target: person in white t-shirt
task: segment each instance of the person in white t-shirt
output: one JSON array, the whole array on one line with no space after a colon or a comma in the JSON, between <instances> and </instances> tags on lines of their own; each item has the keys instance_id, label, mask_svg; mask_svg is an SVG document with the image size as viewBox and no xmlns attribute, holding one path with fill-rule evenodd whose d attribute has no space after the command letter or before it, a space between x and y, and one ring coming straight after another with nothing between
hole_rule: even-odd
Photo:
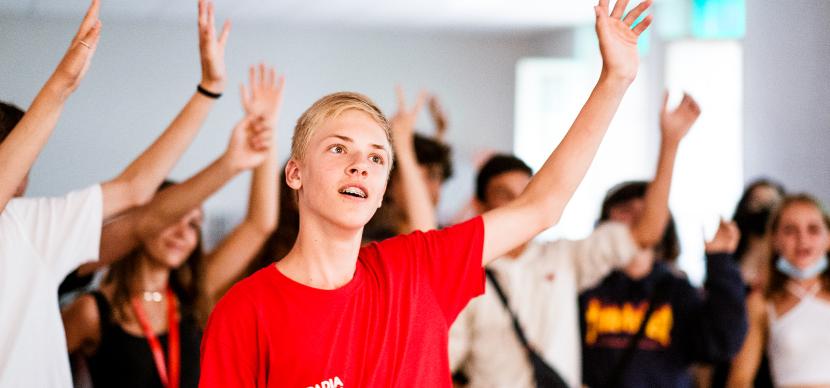
<instances>
[{"instance_id":1,"label":"person in white t-shirt","mask_svg":"<svg viewBox=\"0 0 830 388\"><path fill-rule=\"evenodd\" d=\"M660 243L669 219L668 198L676 152L679 144L700 113L699 107L688 94L675 110L668 110L665 101L661 117L662 140L656 174L645 193L643 217L629 228L621 223L609 222L601 224L583 240L558 240L545 243L532 241L511 251L501 260L497 260L487 266L506 295L510 309L515 315L530 346L561 378L566 385L576 387L581 386L581 362L579 324L578 293L594 285L616 267L631 272L647 271L651 261L646 259L650 249ZM510 314L500 300L489 279L485 295L471 301L451 328L449 345L451 368L467 377L470 387L537 387L534 372L525 349L514 330ZM480 170L476 181L476 198L484 211L500 207L519 195L531 180L532 170L515 156L497 155L488 160Z\"/></svg>"},{"instance_id":2,"label":"person in white t-shirt","mask_svg":"<svg viewBox=\"0 0 830 388\"><path fill-rule=\"evenodd\" d=\"M25 113L7 104L3 104L0 122L0 223L0 387L72 387L72 382L57 297L57 286L65 276L81 264L98 258L103 221L128 209L148 202L166 175L190 143L218 94L224 86L224 66L221 60L224 42L207 47L214 50L207 58L203 55L201 90L194 95L176 119L157 140L114 179L55 198L19 198L25 191L29 170L51 134L67 99L78 86L89 67L100 37L99 0L93 0L66 54ZM110 238L117 239L119 234L113 233Z\"/></svg>"}]
</instances>

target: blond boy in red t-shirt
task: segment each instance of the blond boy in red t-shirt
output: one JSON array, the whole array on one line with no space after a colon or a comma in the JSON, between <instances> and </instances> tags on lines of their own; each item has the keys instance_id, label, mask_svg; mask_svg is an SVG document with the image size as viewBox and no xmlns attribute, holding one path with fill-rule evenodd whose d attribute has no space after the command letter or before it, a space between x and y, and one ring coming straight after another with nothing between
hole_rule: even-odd
<instances>
[{"instance_id":1,"label":"blond boy in red t-shirt","mask_svg":"<svg viewBox=\"0 0 830 388\"><path fill-rule=\"evenodd\" d=\"M608 0L601 0L595 11L603 66L598 82L570 130L518 199L464 223L438 231L419 232L360 247L363 228L381 204L393 158L388 123L381 111L365 95L339 92L319 99L297 120L290 159L285 169L287 184L297 192L301 226L295 245L284 258L234 286L218 304L209 321L203 342L200 387L387 387L400 386L451 387L447 345L448 328L469 299L484 292L484 265L556 223L586 172L624 94L638 70L637 38L651 23L651 15L632 28L633 22L651 5L648 0L624 15L627 0L620 0L609 13Z\"/></svg>"}]
</instances>

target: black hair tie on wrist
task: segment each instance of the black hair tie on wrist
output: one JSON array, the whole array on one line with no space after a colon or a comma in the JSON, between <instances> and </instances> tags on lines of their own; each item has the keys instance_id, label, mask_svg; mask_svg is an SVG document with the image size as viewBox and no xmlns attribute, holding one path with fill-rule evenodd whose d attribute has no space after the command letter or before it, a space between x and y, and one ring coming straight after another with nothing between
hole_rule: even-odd
<instances>
[{"instance_id":1,"label":"black hair tie on wrist","mask_svg":"<svg viewBox=\"0 0 830 388\"><path fill-rule=\"evenodd\" d=\"M221 97L223 93L215 93L203 88L200 83L198 86L197 84L197 91L201 94L205 96L213 99L217 99Z\"/></svg>"}]
</instances>

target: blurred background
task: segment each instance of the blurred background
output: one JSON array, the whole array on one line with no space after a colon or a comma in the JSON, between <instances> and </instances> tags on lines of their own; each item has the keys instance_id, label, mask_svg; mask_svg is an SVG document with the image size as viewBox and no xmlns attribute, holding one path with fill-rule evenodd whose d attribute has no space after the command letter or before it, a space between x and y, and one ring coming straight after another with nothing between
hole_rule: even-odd
<instances>
[{"instance_id":1,"label":"blurred background","mask_svg":"<svg viewBox=\"0 0 830 388\"><path fill-rule=\"evenodd\" d=\"M472 194L476 164L493 151L514 152L537 168L562 137L595 83L600 63L593 27L593 0L280 0L216 0L217 25L229 17L233 24L226 54L229 84L202 131L172 173L173 179L184 180L223 152L233 124L242 116L237 85L245 80L247 65L263 61L274 65L287 76L286 97L279 123L279 159L287 157L294 123L304 109L321 96L334 91L353 90L369 95L390 115L395 108L394 85L403 85L411 99L422 89L438 95L448 116L447 142L452 146L456 173L444 187L439 216L443 223L453 222ZM593 227L605 192L620 181L652 177L659 143L657 121L663 90L668 87L675 102L685 89L698 100L704 112L680 150L671 201L684 248L680 264L697 283L703 275L702 240L721 217L730 217L745 182L763 175L781 181L791 191L808 191L830 204L830 135L830 71L830 1L826 0L654 0L655 24L640 42L641 68L589 173L558 225L540 238L585 236ZM54 134L32 171L28 195L54 195L113 177L166 127L194 90L199 78L195 0L102 0L102 39L86 80L70 100ZM62 55L88 3L84 0L1 0L0 13L0 98L26 108ZM220 236L240 219L246 206L248 175L237 178L205 204L208 236ZM425 112L419 130L428 136L434 131Z\"/></svg>"}]
</instances>

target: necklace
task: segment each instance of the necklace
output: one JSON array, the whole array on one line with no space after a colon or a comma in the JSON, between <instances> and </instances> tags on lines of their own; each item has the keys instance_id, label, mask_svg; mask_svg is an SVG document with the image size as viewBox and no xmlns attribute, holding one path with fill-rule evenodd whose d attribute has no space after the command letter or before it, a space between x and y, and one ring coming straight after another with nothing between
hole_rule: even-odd
<instances>
[{"instance_id":1,"label":"necklace","mask_svg":"<svg viewBox=\"0 0 830 388\"><path fill-rule=\"evenodd\" d=\"M821 283L815 283L809 287L805 287L802 285L792 281L789 281L785 286L788 291L795 296L800 300L804 299L808 297L813 297L818 294L821 289Z\"/></svg>"},{"instance_id":2,"label":"necklace","mask_svg":"<svg viewBox=\"0 0 830 388\"><path fill-rule=\"evenodd\" d=\"M143 294L143 299L148 302L160 302L163 300L163 296L161 292L157 291L144 291Z\"/></svg>"}]
</instances>

